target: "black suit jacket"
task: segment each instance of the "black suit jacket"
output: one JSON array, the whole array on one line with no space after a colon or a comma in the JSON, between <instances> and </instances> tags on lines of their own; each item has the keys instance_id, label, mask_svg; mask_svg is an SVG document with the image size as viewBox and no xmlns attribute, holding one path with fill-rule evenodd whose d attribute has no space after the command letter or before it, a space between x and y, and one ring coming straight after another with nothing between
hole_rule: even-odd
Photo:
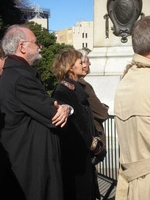
<instances>
[{"instance_id":1,"label":"black suit jacket","mask_svg":"<svg viewBox=\"0 0 150 200\"><path fill-rule=\"evenodd\" d=\"M2 75L0 79L0 92L1 112L4 113L5 117L4 121L5 125L1 133L1 142L8 155L11 165L12 170L25 194L26 200L47 200L51 199L56 200L62 200L61 168L60 163L60 146L58 137L55 133L55 128L50 121L56 112L54 105L54 99L48 96L41 81L38 73L22 59L15 56L6 59Z\"/></svg>"}]
</instances>

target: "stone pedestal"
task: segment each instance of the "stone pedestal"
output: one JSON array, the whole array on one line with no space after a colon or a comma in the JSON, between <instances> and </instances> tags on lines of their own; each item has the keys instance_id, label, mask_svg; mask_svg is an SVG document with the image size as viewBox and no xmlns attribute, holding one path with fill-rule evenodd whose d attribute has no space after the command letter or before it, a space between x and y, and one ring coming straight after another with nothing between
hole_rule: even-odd
<instances>
[{"instance_id":1,"label":"stone pedestal","mask_svg":"<svg viewBox=\"0 0 150 200\"><path fill-rule=\"evenodd\" d=\"M133 52L131 44L131 38L129 35L127 43L121 43L120 37L116 37L112 32L111 27L113 26L111 21L109 18L109 38L106 38L105 31L105 21L104 16L107 12L106 5L107 2L103 0L94 0L94 46L92 51L89 55L89 57L91 64L90 68L91 72L85 79L90 83L91 83L97 95L101 101L106 104L110 107L109 114L114 114L114 97L115 91L122 75L126 65L130 63L132 59ZM147 0L143 0L143 5L142 12L146 15L150 15L148 9L150 6L150 2Z\"/></svg>"}]
</instances>

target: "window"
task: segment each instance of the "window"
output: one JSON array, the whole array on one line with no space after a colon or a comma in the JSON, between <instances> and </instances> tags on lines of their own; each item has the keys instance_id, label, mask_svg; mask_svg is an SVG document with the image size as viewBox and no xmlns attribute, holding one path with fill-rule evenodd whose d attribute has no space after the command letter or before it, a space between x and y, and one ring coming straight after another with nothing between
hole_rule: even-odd
<instances>
[{"instance_id":1,"label":"window","mask_svg":"<svg viewBox=\"0 0 150 200\"><path fill-rule=\"evenodd\" d=\"M82 33L82 38L84 38L84 33Z\"/></svg>"}]
</instances>

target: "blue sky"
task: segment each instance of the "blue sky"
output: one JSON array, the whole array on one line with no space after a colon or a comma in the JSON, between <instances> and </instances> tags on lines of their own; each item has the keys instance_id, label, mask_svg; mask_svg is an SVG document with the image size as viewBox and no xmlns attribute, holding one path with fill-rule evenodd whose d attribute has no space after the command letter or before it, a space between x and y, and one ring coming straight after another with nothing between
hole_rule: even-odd
<instances>
[{"instance_id":1,"label":"blue sky","mask_svg":"<svg viewBox=\"0 0 150 200\"><path fill-rule=\"evenodd\" d=\"M38 6L41 8L43 8L50 9L50 13L51 15L49 19L49 27L50 31L55 31L71 27L75 25L77 21L82 21L84 20L89 21L93 21L93 9L94 0L29 0L32 6Z\"/></svg>"}]
</instances>

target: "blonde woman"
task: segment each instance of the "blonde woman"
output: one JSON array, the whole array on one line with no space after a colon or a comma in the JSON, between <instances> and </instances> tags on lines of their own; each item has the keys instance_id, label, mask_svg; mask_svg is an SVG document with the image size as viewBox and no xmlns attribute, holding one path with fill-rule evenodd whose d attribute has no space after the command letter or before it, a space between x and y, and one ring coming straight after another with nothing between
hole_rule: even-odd
<instances>
[{"instance_id":1,"label":"blonde woman","mask_svg":"<svg viewBox=\"0 0 150 200\"><path fill-rule=\"evenodd\" d=\"M95 200L100 195L96 196L96 193L100 194L96 189L95 168L91 161L92 157L96 156L102 159L103 149L103 145L99 137L97 137L95 129L93 122L93 118L91 110L89 104L88 99L87 101L88 96L84 89L78 81L78 79L86 73L83 68L84 68L84 64L82 61L82 55L80 52L73 49L65 50L58 55L53 64L52 69L53 74L57 77L59 83L53 93L53 97L60 101L70 105L75 109L73 115L68 118L68 122L63 129L61 129L60 137L62 156L62 170L63 174L64 196L64 200Z\"/></svg>"}]
</instances>

